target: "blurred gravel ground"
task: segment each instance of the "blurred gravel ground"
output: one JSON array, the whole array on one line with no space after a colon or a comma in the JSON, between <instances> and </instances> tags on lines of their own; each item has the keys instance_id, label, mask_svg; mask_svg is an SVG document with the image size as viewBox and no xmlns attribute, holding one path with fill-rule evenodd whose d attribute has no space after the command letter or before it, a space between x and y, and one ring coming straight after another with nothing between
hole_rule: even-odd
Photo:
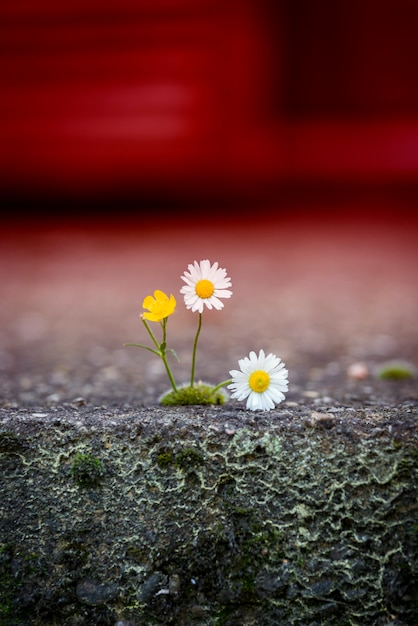
<instances>
[{"instance_id":1,"label":"blurred gravel ground","mask_svg":"<svg viewBox=\"0 0 418 626\"><path fill-rule=\"evenodd\" d=\"M286 403L296 406L308 402L319 406L409 403L416 407L418 395L416 381L379 381L375 372L385 361L397 359L418 365L417 223L413 214L397 215L396 208L388 213L362 217L361 207L356 210L326 214L280 211L264 215L261 209L245 220L212 220L210 211L199 213L199 220L169 220L127 221L90 226L61 222L17 228L3 227L0 244L0 402L3 407L26 405L37 406L77 400L97 404L153 405L168 386L162 364L149 352L123 346L124 342L149 342L140 319L143 298L158 288L177 296L177 312L168 320L169 346L175 349L181 362L172 361L176 382L187 382L197 316L186 310L179 292L182 282L180 277L190 262L207 258L225 267L232 280L233 297L225 303L224 311L205 311L197 361L197 377L215 384L229 377L228 373L250 349L272 351L284 360L289 370L290 388ZM355 379L348 375L350 365L360 362L366 366L364 378Z\"/></svg>"}]
</instances>

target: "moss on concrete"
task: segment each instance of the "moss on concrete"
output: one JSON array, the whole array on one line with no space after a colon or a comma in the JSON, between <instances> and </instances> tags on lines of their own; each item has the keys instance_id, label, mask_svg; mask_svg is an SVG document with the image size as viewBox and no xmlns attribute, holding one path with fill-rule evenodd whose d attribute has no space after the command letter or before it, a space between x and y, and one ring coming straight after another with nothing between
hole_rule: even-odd
<instances>
[{"instance_id":1,"label":"moss on concrete","mask_svg":"<svg viewBox=\"0 0 418 626\"><path fill-rule=\"evenodd\" d=\"M401 361L390 361L383 364L379 367L377 371L377 375L380 379L387 380L392 380L401 381L407 379L413 379L415 375L415 369L413 365L409 363Z\"/></svg>"},{"instance_id":2,"label":"moss on concrete","mask_svg":"<svg viewBox=\"0 0 418 626\"><path fill-rule=\"evenodd\" d=\"M225 390L203 382L198 382L192 387L189 385L180 386L177 390L171 390L161 396L160 403L164 406L184 406L199 405L203 406L214 405L224 405L228 397L228 396Z\"/></svg>"},{"instance_id":3,"label":"moss on concrete","mask_svg":"<svg viewBox=\"0 0 418 626\"><path fill-rule=\"evenodd\" d=\"M410 411L355 412L342 408L329 414L326 428L303 409L276 411L260 417L238 409L219 407L117 409L67 406L48 411L43 417L32 417L28 410L3 411L0 432L14 445L0 448L0 573L1 579L0 624L45 626L114 625L119 621L148 626L165 624L208 626L278 625L416 625L418 621L418 561L417 502L418 462L415 417ZM74 475L74 460L99 460L100 480L84 483L82 490ZM96 461L86 465L97 470Z\"/></svg>"},{"instance_id":4,"label":"moss on concrete","mask_svg":"<svg viewBox=\"0 0 418 626\"><path fill-rule=\"evenodd\" d=\"M75 455L70 471L73 478L76 483L83 487L89 487L98 486L104 478L105 474L105 469L101 460L93 455L86 453L80 453L80 452Z\"/></svg>"}]
</instances>

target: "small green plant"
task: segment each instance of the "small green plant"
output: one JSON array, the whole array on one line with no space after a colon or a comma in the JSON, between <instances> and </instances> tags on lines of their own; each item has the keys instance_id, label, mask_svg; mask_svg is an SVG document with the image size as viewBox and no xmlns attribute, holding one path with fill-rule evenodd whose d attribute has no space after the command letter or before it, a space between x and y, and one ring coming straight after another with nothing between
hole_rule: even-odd
<instances>
[{"instance_id":1,"label":"small green plant","mask_svg":"<svg viewBox=\"0 0 418 626\"><path fill-rule=\"evenodd\" d=\"M410 364L405 362L399 361L389 361L381 366L377 372L377 376L381 379L386 380L405 380L414 378L414 367Z\"/></svg>"},{"instance_id":2,"label":"small green plant","mask_svg":"<svg viewBox=\"0 0 418 626\"><path fill-rule=\"evenodd\" d=\"M169 466L173 463L174 459L174 456L172 451L168 449L166 450L162 450L158 453L157 458L157 465L161 468L165 468Z\"/></svg>"},{"instance_id":3,"label":"small green plant","mask_svg":"<svg viewBox=\"0 0 418 626\"><path fill-rule=\"evenodd\" d=\"M161 396L160 403L165 406L188 405L221 405L225 403L228 396L224 390L202 382L198 382L193 386L183 386L179 387L175 390L171 390Z\"/></svg>"},{"instance_id":4,"label":"small green plant","mask_svg":"<svg viewBox=\"0 0 418 626\"><path fill-rule=\"evenodd\" d=\"M187 309L198 315L198 322L192 349L190 384L178 386L176 382L167 358L170 351L178 360L175 350L167 347L167 330L168 318L174 314L177 302L173 294L169 295L158 289L151 295L146 296L143 301L143 312L140 318L151 340L151 346L140 343L127 343L123 345L142 348L159 357L163 363L171 385L171 390L160 397L160 403L165 406L188 405L215 405L224 404L229 396L220 389L226 386L232 390L231 398L239 400L247 400L246 409L267 411L273 408L285 398L284 394L288 389L288 372L280 358L271 353L266 354L261 349L258 355L253 351L246 357L238 361L240 370L229 370L231 377L215 386L195 381L196 358L198 342L201 330L204 309L222 310L224 306L223 299L228 299L232 296L231 281L224 268L220 268L218 262L212 263L207 259L189 264L187 269L181 277L185 284L180 290ZM162 335L161 342L154 333L149 322L160 324Z\"/></svg>"},{"instance_id":5,"label":"small green plant","mask_svg":"<svg viewBox=\"0 0 418 626\"><path fill-rule=\"evenodd\" d=\"M203 456L199 451L194 448L185 448L180 452L176 455L175 464L177 467L183 470L187 470L204 464L204 460Z\"/></svg>"},{"instance_id":6,"label":"small green plant","mask_svg":"<svg viewBox=\"0 0 418 626\"><path fill-rule=\"evenodd\" d=\"M99 485L103 480L105 473L105 468L101 460L89 454L78 453L75 457L71 469L71 474L76 483L83 487L90 487Z\"/></svg>"}]
</instances>

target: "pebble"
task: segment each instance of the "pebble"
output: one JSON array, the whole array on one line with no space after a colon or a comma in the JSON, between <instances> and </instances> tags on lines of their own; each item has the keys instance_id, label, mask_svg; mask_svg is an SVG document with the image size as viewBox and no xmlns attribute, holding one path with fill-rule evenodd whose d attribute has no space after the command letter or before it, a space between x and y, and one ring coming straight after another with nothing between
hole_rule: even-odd
<instances>
[{"instance_id":1,"label":"pebble","mask_svg":"<svg viewBox=\"0 0 418 626\"><path fill-rule=\"evenodd\" d=\"M350 365L347 369L347 376L354 380L362 380L368 377L370 373L369 369L365 363L361 362L355 362Z\"/></svg>"},{"instance_id":2,"label":"pebble","mask_svg":"<svg viewBox=\"0 0 418 626\"><path fill-rule=\"evenodd\" d=\"M324 429L328 429L332 428L335 424L336 419L334 415L330 414L313 411L310 417L311 417L310 422L311 426Z\"/></svg>"},{"instance_id":3,"label":"pebble","mask_svg":"<svg viewBox=\"0 0 418 626\"><path fill-rule=\"evenodd\" d=\"M329 396L325 396L318 398L314 399L314 403L315 405L324 404L329 404L333 402L333 399Z\"/></svg>"},{"instance_id":4,"label":"pebble","mask_svg":"<svg viewBox=\"0 0 418 626\"><path fill-rule=\"evenodd\" d=\"M103 584L96 580L92 579L85 579L78 582L76 590L78 599L85 604L92 606L97 606L102 605L111 600L117 595L117 589L116 585L110 584Z\"/></svg>"},{"instance_id":5,"label":"pebble","mask_svg":"<svg viewBox=\"0 0 418 626\"><path fill-rule=\"evenodd\" d=\"M307 398L318 398L320 394L316 391L312 390L306 390L303 392L303 396Z\"/></svg>"},{"instance_id":6,"label":"pebble","mask_svg":"<svg viewBox=\"0 0 418 626\"><path fill-rule=\"evenodd\" d=\"M47 401L53 403L59 403L61 399L60 395L56 393L54 393L47 396Z\"/></svg>"},{"instance_id":7,"label":"pebble","mask_svg":"<svg viewBox=\"0 0 418 626\"><path fill-rule=\"evenodd\" d=\"M162 586L161 590L163 594L165 593L169 593L167 586L166 586L168 581L166 576L165 576L159 572L154 572L140 585L137 594L137 599L141 602L146 602L150 601L153 596L159 595L160 590L159 587Z\"/></svg>"},{"instance_id":8,"label":"pebble","mask_svg":"<svg viewBox=\"0 0 418 626\"><path fill-rule=\"evenodd\" d=\"M76 398L72 400L72 404L74 404L77 406L82 406L86 405L86 401L84 397L79 396L79 397Z\"/></svg>"},{"instance_id":9,"label":"pebble","mask_svg":"<svg viewBox=\"0 0 418 626\"><path fill-rule=\"evenodd\" d=\"M155 595L156 597L162 595L168 595L170 594L170 590L167 588L162 588L164 589L160 589Z\"/></svg>"},{"instance_id":10,"label":"pebble","mask_svg":"<svg viewBox=\"0 0 418 626\"><path fill-rule=\"evenodd\" d=\"M169 579L168 590L169 588L170 593L176 594L179 592L180 586L180 576L177 574L173 574Z\"/></svg>"},{"instance_id":11,"label":"pebble","mask_svg":"<svg viewBox=\"0 0 418 626\"><path fill-rule=\"evenodd\" d=\"M217 424L210 424L208 427L208 429L213 431L217 433L221 433L224 432L224 428Z\"/></svg>"}]
</instances>

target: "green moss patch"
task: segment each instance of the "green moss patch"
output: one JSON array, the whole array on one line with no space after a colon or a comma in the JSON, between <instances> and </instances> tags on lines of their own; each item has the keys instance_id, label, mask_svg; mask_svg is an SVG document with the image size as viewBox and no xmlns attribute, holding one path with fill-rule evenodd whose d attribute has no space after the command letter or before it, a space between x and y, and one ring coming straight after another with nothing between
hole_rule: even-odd
<instances>
[{"instance_id":1,"label":"green moss patch","mask_svg":"<svg viewBox=\"0 0 418 626\"><path fill-rule=\"evenodd\" d=\"M105 469L101 460L89 454L78 453L75 457L71 469L71 474L73 478L80 486L87 487L98 486L102 481L105 474Z\"/></svg>"},{"instance_id":2,"label":"green moss patch","mask_svg":"<svg viewBox=\"0 0 418 626\"><path fill-rule=\"evenodd\" d=\"M172 390L164 394L160 399L160 404L167 406L205 405L224 405L227 399L227 393L222 389L217 389L215 392L216 387L212 385L200 382L191 387L191 385L179 387L176 391Z\"/></svg>"},{"instance_id":3,"label":"green moss patch","mask_svg":"<svg viewBox=\"0 0 418 626\"><path fill-rule=\"evenodd\" d=\"M377 372L378 378L385 380L405 380L414 378L414 367L410 364L405 362L397 361L390 361L382 365Z\"/></svg>"}]
</instances>

